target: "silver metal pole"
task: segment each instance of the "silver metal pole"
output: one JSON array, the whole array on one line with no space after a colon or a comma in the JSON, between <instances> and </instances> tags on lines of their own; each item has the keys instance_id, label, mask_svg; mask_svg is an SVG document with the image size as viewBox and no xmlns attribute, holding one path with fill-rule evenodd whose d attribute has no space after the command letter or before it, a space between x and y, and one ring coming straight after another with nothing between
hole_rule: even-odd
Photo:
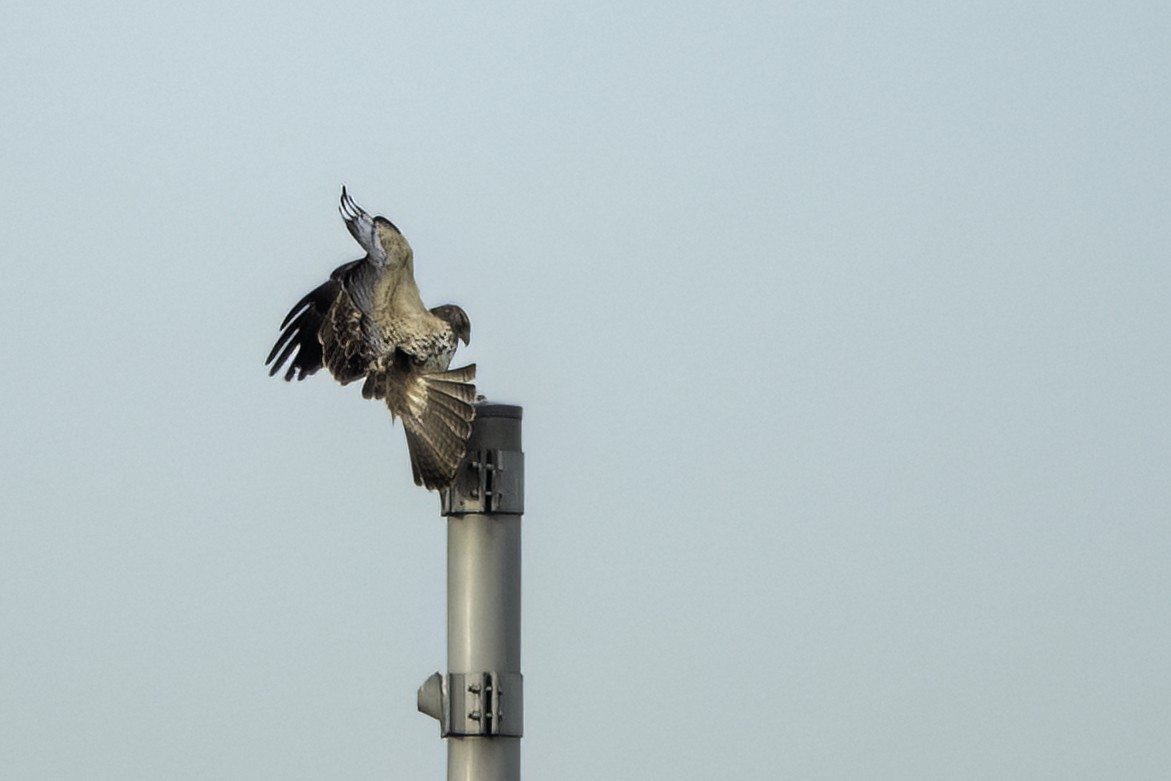
<instances>
[{"instance_id":1,"label":"silver metal pole","mask_svg":"<svg viewBox=\"0 0 1171 781\"><path fill-rule=\"evenodd\" d=\"M434 674L418 691L419 710L440 720L441 735L448 740L448 781L520 781L520 741L523 731L523 679L521 673L521 517L523 513L523 455L521 447L521 407L483 402L478 404L467 456L452 486L443 493L443 513L448 519L448 675Z\"/></svg>"}]
</instances>

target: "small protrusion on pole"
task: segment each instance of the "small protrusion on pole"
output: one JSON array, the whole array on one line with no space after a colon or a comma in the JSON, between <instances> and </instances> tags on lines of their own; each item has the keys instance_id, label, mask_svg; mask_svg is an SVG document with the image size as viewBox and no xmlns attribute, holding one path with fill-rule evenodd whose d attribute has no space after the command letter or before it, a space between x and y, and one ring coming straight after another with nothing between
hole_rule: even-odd
<instances>
[{"instance_id":1,"label":"small protrusion on pole","mask_svg":"<svg viewBox=\"0 0 1171 781\"><path fill-rule=\"evenodd\" d=\"M447 723L444 712L448 700L443 691L445 682L443 673L433 672L430 677L423 681L423 685L419 687L418 701L419 705L419 713L425 713L439 722L439 728L443 729Z\"/></svg>"},{"instance_id":2,"label":"small protrusion on pole","mask_svg":"<svg viewBox=\"0 0 1171 781\"><path fill-rule=\"evenodd\" d=\"M447 699L444 695L443 689L445 681L442 673L436 672L426 679L424 683L419 687L417 697L417 706L419 711L439 721L442 729L445 725L444 708Z\"/></svg>"}]
</instances>

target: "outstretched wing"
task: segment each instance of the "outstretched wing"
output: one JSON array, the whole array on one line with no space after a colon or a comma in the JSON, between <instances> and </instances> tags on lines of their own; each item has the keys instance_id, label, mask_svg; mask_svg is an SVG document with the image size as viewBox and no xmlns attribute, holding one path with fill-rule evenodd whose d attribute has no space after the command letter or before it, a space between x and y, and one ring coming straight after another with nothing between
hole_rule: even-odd
<instances>
[{"instance_id":1,"label":"outstretched wing","mask_svg":"<svg viewBox=\"0 0 1171 781\"><path fill-rule=\"evenodd\" d=\"M331 279L304 296L289 312L281 325L282 332L265 361L266 365L271 364L269 375L274 376L288 360L290 365L283 378L290 382L294 377L299 381L313 374L323 366L323 351L318 335L324 319L342 290L341 282Z\"/></svg>"},{"instance_id":2,"label":"outstretched wing","mask_svg":"<svg viewBox=\"0 0 1171 781\"><path fill-rule=\"evenodd\" d=\"M363 388L364 398L384 398L393 415L403 420L415 483L432 490L444 488L450 484L465 453L474 414L475 387L473 383L476 369L474 364L457 369L437 372L425 372L407 353L398 350L371 369Z\"/></svg>"},{"instance_id":3,"label":"outstretched wing","mask_svg":"<svg viewBox=\"0 0 1171 781\"><path fill-rule=\"evenodd\" d=\"M365 328L368 321L354 301L347 289L343 286L339 291L326 316L324 324L319 333L320 343L325 365L336 380L344 385L365 376L375 358L374 347L367 335Z\"/></svg>"},{"instance_id":4,"label":"outstretched wing","mask_svg":"<svg viewBox=\"0 0 1171 781\"><path fill-rule=\"evenodd\" d=\"M273 376L289 361L289 368L283 377L287 382L293 379L302 380L327 365L321 340L321 328L345 290L344 283L366 260L358 259L344 264L333 271L329 280L306 295L292 307L281 324L282 332L266 359L265 364L271 364L269 375Z\"/></svg>"}]
</instances>

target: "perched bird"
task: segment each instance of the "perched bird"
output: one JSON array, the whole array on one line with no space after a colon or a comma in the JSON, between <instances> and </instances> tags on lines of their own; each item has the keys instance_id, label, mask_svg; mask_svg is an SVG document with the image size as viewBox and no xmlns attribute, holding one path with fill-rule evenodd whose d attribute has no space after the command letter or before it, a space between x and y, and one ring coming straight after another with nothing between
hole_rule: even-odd
<instances>
[{"instance_id":1,"label":"perched bird","mask_svg":"<svg viewBox=\"0 0 1171 781\"><path fill-rule=\"evenodd\" d=\"M403 420L415 483L433 490L449 486L464 454L474 415L475 364L448 370L458 342L470 343L470 320L462 308L452 304L426 309L414 278L412 248L395 225L380 215L372 218L356 204L343 186L339 210L350 233L366 252L366 257L348 262L331 272L330 279L303 297L288 313L281 325L281 334L266 360L272 377L288 362L284 380L301 380L325 366L336 380L344 385L363 378L362 396L385 401L393 416Z\"/></svg>"}]
</instances>

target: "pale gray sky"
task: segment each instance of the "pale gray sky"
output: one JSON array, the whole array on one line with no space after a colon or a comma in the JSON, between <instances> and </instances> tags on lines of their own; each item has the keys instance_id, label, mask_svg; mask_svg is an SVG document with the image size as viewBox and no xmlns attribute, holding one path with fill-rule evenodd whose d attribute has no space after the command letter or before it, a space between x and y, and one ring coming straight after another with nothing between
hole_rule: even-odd
<instances>
[{"instance_id":1,"label":"pale gray sky","mask_svg":"<svg viewBox=\"0 0 1171 781\"><path fill-rule=\"evenodd\" d=\"M0 28L0 231L6 335L0 390L0 776L16 780L442 778L445 754L434 722L414 711L415 687L444 664L443 529L435 497L413 486L402 436L382 407L320 375L295 386L268 378L261 363L289 305L357 252L334 208L343 182L369 211L390 216L412 241L425 300L460 302L471 315L481 391L524 406L528 471L525 558L526 777L537 779L1163 779L1171 777L1171 266L1171 13L1165 3L630 3L74 4L14 3Z\"/></svg>"}]
</instances>

